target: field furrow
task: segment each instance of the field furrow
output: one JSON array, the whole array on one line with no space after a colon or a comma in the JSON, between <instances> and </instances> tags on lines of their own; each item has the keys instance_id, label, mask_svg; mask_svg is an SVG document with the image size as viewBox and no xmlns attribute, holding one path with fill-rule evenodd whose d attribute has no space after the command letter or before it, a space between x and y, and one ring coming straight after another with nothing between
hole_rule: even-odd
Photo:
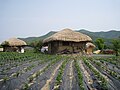
<instances>
[{"instance_id":1,"label":"field furrow","mask_svg":"<svg viewBox=\"0 0 120 90\"><path fill-rule=\"evenodd\" d=\"M29 52L23 54L17 53L4 52L3 54L1 51L0 56L0 90L119 90L120 88L120 73L119 64L120 66L119 57L105 57L101 56L97 57L91 57L75 55L52 55L44 54Z\"/></svg>"}]
</instances>

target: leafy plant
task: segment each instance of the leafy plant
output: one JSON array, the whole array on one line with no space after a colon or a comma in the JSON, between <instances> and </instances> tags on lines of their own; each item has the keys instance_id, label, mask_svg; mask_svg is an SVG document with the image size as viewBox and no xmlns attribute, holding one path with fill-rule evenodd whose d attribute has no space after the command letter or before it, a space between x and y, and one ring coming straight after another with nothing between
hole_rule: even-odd
<instances>
[{"instance_id":1,"label":"leafy plant","mask_svg":"<svg viewBox=\"0 0 120 90\"><path fill-rule=\"evenodd\" d=\"M75 61L74 59L75 65L75 67L77 71L79 81L78 79L78 81L80 88L80 90L86 90L84 88L83 81L83 77L79 66L76 59Z\"/></svg>"},{"instance_id":2,"label":"leafy plant","mask_svg":"<svg viewBox=\"0 0 120 90\"><path fill-rule=\"evenodd\" d=\"M9 81L9 77L7 76L6 76L3 78L3 81L5 84L8 79Z\"/></svg>"},{"instance_id":3,"label":"leafy plant","mask_svg":"<svg viewBox=\"0 0 120 90\"><path fill-rule=\"evenodd\" d=\"M25 83L22 90L29 90L29 85L26 83Z\"/></svg>"},{"instance_id":4,"label":"leafy plant","mask_svg":"<svg viewBox=\"0 0 120 90\"><path fill-rule=\"evenodd\" d=\"M67 63L67 60L65 60L62 64L59 70L58 74L56 78L56 85L60 85L62 82L62 78L63 72Z\"/></svg>"},{"instance_id":5,"label":"leafy plant","mask_svg":"<svg viewBox=\"0 0 120 90\"><path fill-rule=\"evenodd\" d=\"M34 77L32 76L30 77L29 78L29 82L31 83L34 79Z\"/></svg>"},{"instance_id":6,"label":"leafy plant","mask_svg":"<svg viewBox=\"0 0 120 90\"><path fill-rule=\"evenodd\" d=\"M96 70L94 66L92 66L90 62L88 60L84 59L84 62L86 65L87 66L91 69L89 70L93 70L92 71L95 75L100 82L101 80L100 84L102 88L102 89L107 90L108 90L108 86L107 85L108 83L106 79L102 76L100 72Z\"/></svg>"}]
</instances>

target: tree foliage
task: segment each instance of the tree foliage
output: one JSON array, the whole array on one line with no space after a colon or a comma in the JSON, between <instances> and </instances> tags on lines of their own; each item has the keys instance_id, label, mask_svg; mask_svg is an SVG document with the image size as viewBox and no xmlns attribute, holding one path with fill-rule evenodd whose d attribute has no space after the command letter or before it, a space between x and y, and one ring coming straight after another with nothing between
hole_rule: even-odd
<instances>
[{"instance_id":1,"label":"tree foliage","mask_svg":"<svg viewBox=\"0 0 120 90\"><path fill-rule=\"evenodd\" d=\"M96 39L95 43L96 45L99 50L103 50L105 46L104 41L102 38L97 38L99 39Z\"/></svg>"},{"instance_id":2,"label":"tree foliage","mask_svg":"<svg viewBox=\"0 0 120 90\"><path fill-rule=\"evenodd\" d=\"M112 41L113 47L114 52L115 51L116 55L117 57L120 49L120 40L118 39L113 39Z\"/></svg>"},{"instance_id":3,"label":"tree foliage","mask_svg":"<svg viewBox=\"0 0 120 90\"><path fill-rule=\"evenodd\" d=\"M1 44L0 47L1 48L2 48Z\"/></svg>"},{"instance_id":4,"label":"tree foliage","mask_svg":"<svg viewBox=\"0 0 120 90\"><path fill-rule=\"evenodd\" d=\"M35 52L39 52L42 47L43 44L42 41L35 41L31 43L30 42L30 46L32 46L33 47Z\"/></svg>"}]
</instances>

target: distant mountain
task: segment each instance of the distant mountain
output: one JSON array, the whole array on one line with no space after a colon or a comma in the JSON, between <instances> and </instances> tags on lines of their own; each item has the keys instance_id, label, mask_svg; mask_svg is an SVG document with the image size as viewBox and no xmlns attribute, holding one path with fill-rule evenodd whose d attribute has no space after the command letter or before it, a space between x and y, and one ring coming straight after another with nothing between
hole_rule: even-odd
<instances>
[{"instance_id":1,"label":"distant mountain","mask_svg":"<svg viewBox=\"0 0 120 90\"><path fill-rule=\"evenodd\" d=\"M111 39L120 37L120 31L113 30L105 32L104 31L98 32L92 32L82 29L84 30L81 30L77 31L88 35L92 37L97 37L102 38Z\"/></svg>"},{"instance_id":2,"label":"distant mountain","mask_svg":"<svg viewBox=\"0 0 120 90\"><path fill-rule=\"evenodd\" d=\"M107 40L116 38L120 37L120 31L110 30L112 31L102 32L104 31L98 32L93 32L82 29L81 30L77 30L75 31L80 32L89 36L93 39L93 41L97 39L98 38L104 38L107 42ZM27 42L28 43L35 41L43 40L44 39L56 33L55 31L52 31L50 32L45 35L38 37L33 37L23 38L19 38Z\"/></svg>"},{"instance_id":3,"label":"distant mountain","mask_svg":"<svg viewBox=\"0 0 120 90\"><path fill-rule=\"evenodd\" d=\"M26 41L28 43L32 43L30 42L42 40L56 33L55 31L50 31L50 32L42 36L38 37L34 37L22 38L19 39Z\"/></svg>"},{"instance_id":4,"label":"distant mountain","mask_svg":"<svg viewBox=\"0 0 120 90\"><path fill-rule=\"evenodd\" d=\"M40 39L42 40L56 33L55 31L51 31L45 35L41 36Z\"/></svg>"}]
</instances>

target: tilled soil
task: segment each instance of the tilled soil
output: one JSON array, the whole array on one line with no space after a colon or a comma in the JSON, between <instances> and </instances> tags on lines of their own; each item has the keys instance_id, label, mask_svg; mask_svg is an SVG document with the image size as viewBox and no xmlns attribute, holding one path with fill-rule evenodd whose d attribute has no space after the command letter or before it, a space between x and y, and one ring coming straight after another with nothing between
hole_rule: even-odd
<instances>
[{"instance_id":1,"label":"tilled soil","mask_svg":"<svg viewBox=\"0 0 120 90\"><path fill-rule=\"evenodd\" d=\"M10 80L9 80L5 83L1 83L0 88L0 90L9 90L20 89L22 84L24 84L27 80L27 78L35 72L39 70L40 69L41 69L47 65L47 64L48 63L44 64L38 66L34 68L30 71L26 72L23 74L15 78L15 77L10 78Z\"/></svg>"},{"instance_id":2,"label":"tilled soil","mask_svg":"<svg viewBox=\"0 0 120 90\"><path fill-rule=\"evenodd\" d=\"M50 85L49 85L57 74L58 72L58 70L60 66L63 61L60 61L50 67L49 69L39 76L36 80L36 82L33 85L31 85L30 90L41 90L42 89L42 90L45 90L45 88L47 88L46 90L48 89L48 90L50 89ZM49 88L49 89L48 89Z\"/></svg>"},{"instance_id":3,"label":"tilled soil","mask_svg":"<svg viewBox=\"0 0 120 90\"><path fill-rule=\"evenodd\" d=\"M55 90L56 82L57 75L59 74L59 70L65 60L63 59L64 60L59 60L54 63L54 64L49 64L52 62L53 61L46 61L48 62L38 64L40 61L29 62L22 64L15 68L10 69L7 73L3 74L5 73L0 74L0 78L2 78L6 75L8 75L10 77L8 81L7 79L6 82L0 81L0 90L22 90L25 83L29 84L29 88L26 90ZM80 90L79 81L77 80L81 80L78 77L78 72L75 66L75 59L70 58L68 59L69 61L65 64L65 68L63 70L62 75L62 79L59 85L58 86L57 90ZM102 90L102 87L101 89L99 81L98 79L93 71L81 60L77 60L79 67L83 76L83 80L84 89L87 90ZM101 73L102 75L107 76L107 77L109 80L108 84L109 86L109 90L119 90L120 86L120 82L112 77L104 71L100 69L100 68L89 61L95 69ZM49 66L47 69L39 74L39 76L35 77L33 81L29 82L29 77L33 75L38 71L40 71L44 70L47 66ZM10 75L17 72L18 71L22 71L23 69L23 71L18 77L12 76ZM34 64L35 66L34 68L33 66L31 70L25 71L24 68L28 67ZM111 64L108 64L109 68L112 69L112 66L109 66ZM119 71L120 70L115 68L115 70Z\"/></svg>"},{"instance_id":4,"label":"tilled soil","mask_svg":"<svg viewBox=\"0 0 120 90\"><path fill-rule=\"evenodd\" d=\"M60 90L79 90L79 87L75 76L76 74L77 73L73 70L75 69L74 66L74 62L73 64L74 60L70 60L68 64L67 64L65 69L64 72L62 79L62 83L60 87Z\"/></svg>"},{"instance_id":5,"label":"tilled soil","mask_svg":"<svg viewBox=\"0 0 120 90\"><path fill-rule=\"evenodd\" d=\"M119 90L120 86L120 82L111 76L101 69L99 68L101 67L99 67L93 63L92 63L100 72L109 78L109 87L113 89L110 90Z\"/></svg>"}]
</instances>

